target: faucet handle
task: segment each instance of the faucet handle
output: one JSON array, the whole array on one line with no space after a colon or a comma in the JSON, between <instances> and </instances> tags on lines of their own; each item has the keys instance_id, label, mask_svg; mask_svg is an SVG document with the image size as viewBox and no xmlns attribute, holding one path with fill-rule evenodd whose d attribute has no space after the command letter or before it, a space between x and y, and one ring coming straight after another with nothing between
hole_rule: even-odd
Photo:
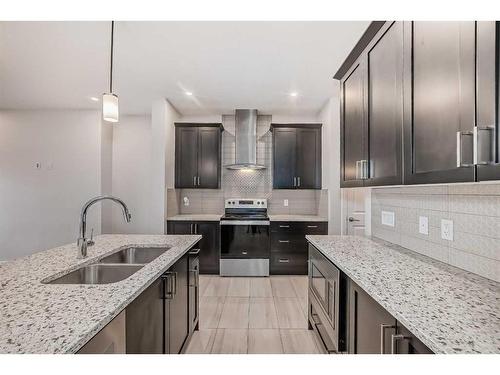
<instances>
[{"instance_id":1,"label":"faucet handle","mask_svg":"<svg viewBox=\"0 0 500 375\"><path fill-rule=\"evenodd\" d=\"M93 233L94 229L92 227L91 231L91 235L90 240L87 241L87 246L93 246L95 243L95 241L93 241Z\"/></svg>"}]
</instances>

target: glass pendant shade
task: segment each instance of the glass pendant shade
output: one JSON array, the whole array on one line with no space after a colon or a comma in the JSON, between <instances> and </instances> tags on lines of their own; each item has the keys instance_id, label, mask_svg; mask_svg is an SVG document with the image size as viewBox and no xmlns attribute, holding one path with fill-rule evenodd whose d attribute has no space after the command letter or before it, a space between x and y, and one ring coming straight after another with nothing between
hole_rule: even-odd
<instances>
[{"instance_id":1,"label":"glass pendant shade","mask_svg":"<svg viewBox=\"0 0 500 375\"><path fill-rule=\"evenodd\" d=\"M102 107L103 119L108 122L112 122L115 123L119 121L119 111L118 96L114 94L110 93L104 93L102 99Z\"/></svg>"}]
</instances>

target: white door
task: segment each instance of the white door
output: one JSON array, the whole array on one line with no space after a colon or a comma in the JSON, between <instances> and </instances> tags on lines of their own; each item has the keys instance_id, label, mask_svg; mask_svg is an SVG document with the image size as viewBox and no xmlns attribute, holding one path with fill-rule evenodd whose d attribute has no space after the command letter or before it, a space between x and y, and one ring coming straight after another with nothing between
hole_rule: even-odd
<instances>
[{"instance_id":1,"label":"white door","mask_svg":"<svg viewBox=\"0 0 500 375\"><path fill-rule=\"evenodd\" d=\"M343 204L345 209L343 210L345 223L344 228L345 228L344 233L348 235L354 235L365 236L365 198L367 190L360 188L353 188L351 189L343 189Z\"/></svg>"}]
</instances>

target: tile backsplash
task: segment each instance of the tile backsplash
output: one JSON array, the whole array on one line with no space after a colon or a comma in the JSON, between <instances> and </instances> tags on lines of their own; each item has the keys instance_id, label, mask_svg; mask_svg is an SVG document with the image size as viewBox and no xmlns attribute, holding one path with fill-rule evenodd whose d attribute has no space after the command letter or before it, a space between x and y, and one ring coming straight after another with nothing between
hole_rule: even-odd
<instances>
[{"instance_id":1,"label":"tile backsplash","mask_svg":"<svg viewBox=\"0 0 500 375\"><path fill-rule=\"evenodd\" d=\"M167 215L172 216L176 214L213 213L218 214L224 212L224 199L240 197L245 198L268 198L268 209L270 214L304 214L319 215L327 217L328 197L327 190L272 190L272 134L269 129L272 121L272 115L259 115L257 122L257 163L265 165L266 169L249 171L229 170L224 167L235 162L235 130L234 115L223 115L222 119L224 130L222 134L222 166L221 189L167 189ZM183 197L189 198L189 207L183 204ZM288 206L284 206L284 199L288 199Z\"/></svg>"},{"instance_id":2,"label":"tile backsplash","mask_svg":"<svg viewBox=\"0 0 500 375\"><path fill-rule=\"evenodd\" d=\"M371 215L372 235L444 262L496 281L500 281L500 184L455 184L451 185L397 187L372 189L372 206ZM447 219L453 221L453 241L441 239L441 219ZM395 227L383 225L381 221L382 211L395 212ZM428 234L419 234L419 216L428 216Z\"/></svg>"}]
</instances>

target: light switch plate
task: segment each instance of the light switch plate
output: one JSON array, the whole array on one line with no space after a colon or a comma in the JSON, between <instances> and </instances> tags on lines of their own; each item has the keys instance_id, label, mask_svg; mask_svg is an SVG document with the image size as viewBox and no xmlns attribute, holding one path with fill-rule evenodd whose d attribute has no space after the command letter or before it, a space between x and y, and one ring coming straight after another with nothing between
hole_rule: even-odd
<instances>
[{"instance_id":1,"label":"light switch plate","mask_svg":"<svg viewBox=\"0 0 500 375\"><path fill-rule=\"evenodd\" d=\"M395 226L395 215L393 211L382 211L381 214L381 219L382 225L393 227Z\"/></svg>"},{"instance_id":2,"label":"light switch plate","mask_svg":"<svg viewBox=\"0 0 500 375\"><path fill-rule=\"evenodd\" d=\"M284 199L283 203L285 207L288 207L289 202L288 199Z\"/></svg>"},{"instance_id":3,"label":"light switch plate","mask_svg":"<svg viewBox=\"0 0 500 375\"><path fill-rule=\"evenodd\" d=\"M446 240L453 241L453 220L443 219L441 221L441 238Z\"/></svg>"},{"instance_id":4,"label":"light switch plate","mask_svg":"<svg viewBox=\"0 0 500 375\"><path fill-rule=\"evenodd\" d=\"M428 224L428 217L426 216L419 216L419 232L420 234L429 235Z\"/></svg>"}]
</instances>

